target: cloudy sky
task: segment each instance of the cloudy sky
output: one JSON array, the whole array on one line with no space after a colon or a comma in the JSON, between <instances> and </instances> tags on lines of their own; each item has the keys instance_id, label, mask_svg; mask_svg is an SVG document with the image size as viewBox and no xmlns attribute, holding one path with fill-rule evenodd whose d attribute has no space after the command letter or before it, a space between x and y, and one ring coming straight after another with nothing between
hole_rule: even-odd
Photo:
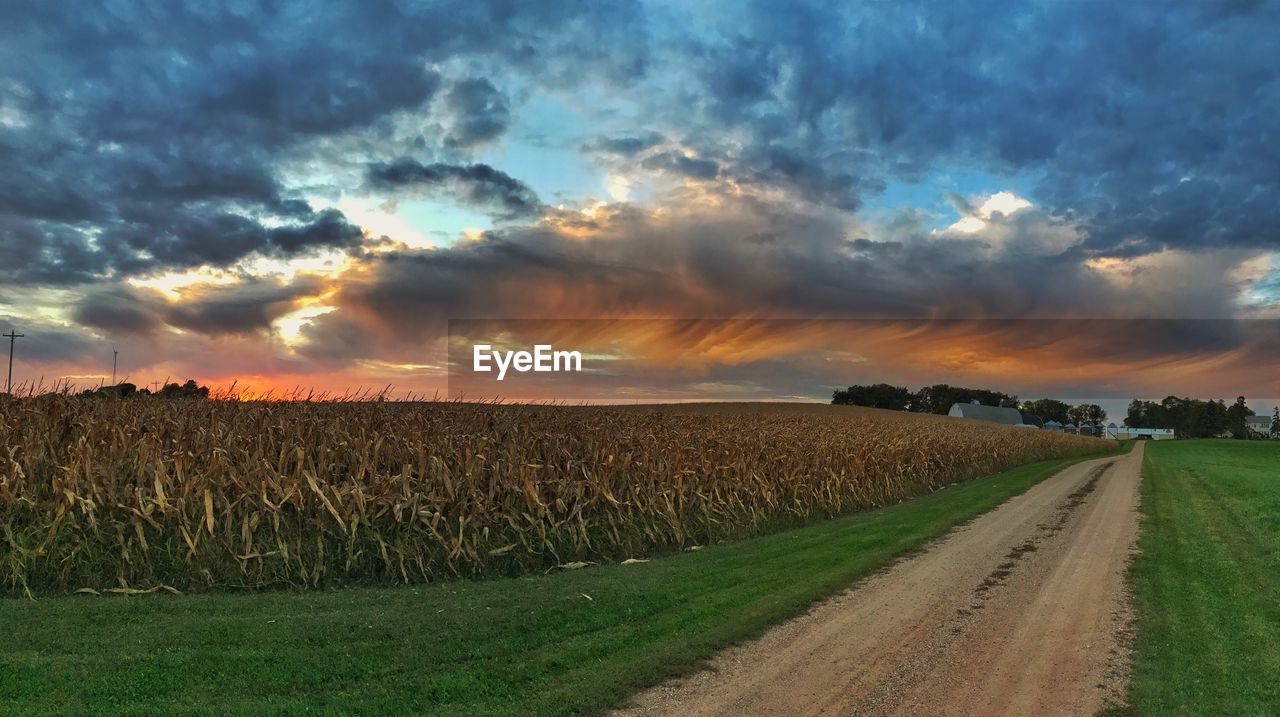
<instances>
[{"instance_id":1,"label":"cloudy sky","mask_svg":"<svg viewBox=\"0 0 1280 717\"><path fill-rule=\"evenodd\" d=\"M448 319L735 319L659 330L619 320L582 341L602 354L625 343L627 359L668 373L680 396L822 398L836 385L875 380L981 382L1026 396L1280 395L1266 324L1216 321L1280 319L1280 6L1247 0L1162 5L1084 0L815 3L685 2L152 2L54 3L20 0L7 4L0 42L0 322L21 332L15 381L109 378L112 345L120 350L121 374L140 384L172 377L264 388L394 386L400 391L445 391ZM931 331L920 320L1187 318L1168 337L1110 331L1084 342L962 322ZM848 318L902 319L903 327L869 337L823 323Z\"/></svg>"}]
</instances>

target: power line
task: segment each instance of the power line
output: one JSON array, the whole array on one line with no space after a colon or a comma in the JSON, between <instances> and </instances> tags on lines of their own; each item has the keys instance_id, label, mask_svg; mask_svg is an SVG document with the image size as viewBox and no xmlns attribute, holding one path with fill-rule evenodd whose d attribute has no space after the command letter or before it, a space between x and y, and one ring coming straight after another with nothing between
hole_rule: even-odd
<instances>
[{"instance_id":1,"label":"power line","mask_svg":"<svg viewBox=\"0 0 1280 717\"><path fill-rule=\"evenodd\" d=\"M23 334L18 334L12 329L8 334L0 334L0 336L10 338L10 351L8 369L8 376L6 390L6 394L12 395L11 391L12 383L12 372L14 353L14 346L16 339L26 336Z\"/></svg>"}]
</instances>

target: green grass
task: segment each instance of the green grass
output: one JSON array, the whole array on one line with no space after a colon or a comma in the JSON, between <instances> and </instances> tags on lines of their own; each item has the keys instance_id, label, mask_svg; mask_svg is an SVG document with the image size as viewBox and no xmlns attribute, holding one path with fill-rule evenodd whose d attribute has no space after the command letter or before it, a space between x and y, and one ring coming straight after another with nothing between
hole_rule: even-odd
<instances>
[{"instance_id":1,"label":"green grass","mask_svg":"<svg viewBox=\"0 0 1280 717\"><path fill-rule=\"evenodd\" d=\"M1143 715L1270 715L1280 710L1280 443L1222 440L1153 442L1147 448L1144 470L1142 552L1130 570L1139 616L1130 693L1133 710Z\"/></svg>"},{"instance_id":2,"label":"green grass","mask_svg":"<svg viewBox=\"0 0 1280 717\"><path fill-rule=\"evenodd\" d=\"M556 715L598 710L621 702L637 689L693 667L725 645L759 634L769 624L788 618L957 525L987 511L1079 458L1028 465L901 504L791 531L638 564L597 566L543 576L402 588L114 598L79 596L0 601L0 714L363 713Z\"/></svg>"}]
</instances>

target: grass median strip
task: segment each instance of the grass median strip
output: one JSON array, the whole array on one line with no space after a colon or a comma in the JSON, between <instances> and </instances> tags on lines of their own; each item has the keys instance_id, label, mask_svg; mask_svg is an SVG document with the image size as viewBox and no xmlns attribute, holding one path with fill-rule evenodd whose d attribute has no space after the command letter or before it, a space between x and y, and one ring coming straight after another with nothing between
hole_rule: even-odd
<instances>
[{"instance_id":1,"label":"grass median strip","mask_svg":"<svg viewBox=\"0 0 1280 717\"><path fill-rule=\"evenodd\" d=\"M1062 459L1024 466L883 509L838 518L791 531L639 563L595 566L532 577L393 588L114 598L72 596L0 602L0 623L6 645L0 653L0 714L219 713L296 712L533 715L554 715L599 710L619 703L636 689L688 670L727 644L755 636L770 624L789 618L957 525L987 511L1079 459Z\"/></svg>"},{"instance_id":2,"label":"grass median strip","mask_svg":"<svg viewBox=\"0 0 1280 717\"><path fill-rule=\"evenodd\" d=\"M1153 443L1147 450L1144 470L1142 551L1130 571L1140 620L1134 646L1130 701L1136 714L1272 714L1280 701L1280 512L1280 442L1205 440Z\"/></svg>"}]
</instances>

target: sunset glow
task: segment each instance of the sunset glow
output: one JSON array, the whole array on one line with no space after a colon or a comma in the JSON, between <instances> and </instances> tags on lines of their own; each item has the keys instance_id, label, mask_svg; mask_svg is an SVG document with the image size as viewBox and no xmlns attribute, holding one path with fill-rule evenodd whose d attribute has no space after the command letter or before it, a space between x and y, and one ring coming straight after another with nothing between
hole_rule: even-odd
<instances>
[{"instance_id":1,"label":"sunset glow","mask_svg":"<svg viewBox=\"0 0 1280 717\"><path fill-rule=\"evenodd\" d=\"M57 23L18 12L6 32L10 55L0 87L0 148L8 158L0 207L0 325L22 331L13 373L23 385L100 382L118 349L121 374L142 385L180 376L215 385L306 386L332 391L391 383L403 394L447 392L449 320L608 319L532 340L572 340L611 375L592 390L627 400L661 385L654 399L784 397L818 400L857 380L972 381L1033 395L1280 394L1262 356L1268 337L1213 328L1141 346L1122 334L1091 342L1070 334L1035 342L972 325L961 329L920 322L956 319L1193 319L1230 321L1280 318L1280 276L1273 211L1280 201L1274 174L1250 170L1271 150L1274 68L1260 56L1231 51L1257 40L1266 23L1119 7L1091 13L1061 3L1026 11L1014 32L988 26L988 13L950 5L873 4L842 10L817 2L803 12L733 4L697 9L655 2L609 7L569 21L558 11L525 5L500 14L482 3L462 14L402 8L182 11L76 7ZM1135 75L1107 57L1111 28L1153 24L1183 41L1176 53L1149 46L1148 73ZM907 324L850 331L845 319L896 319ZM1064 27L1078 28L1077 43L1037 43ZM985 40L961 51L948 40L969 31ZM634 319L690 319L680 330Z\"/></svg>"}]
</instances>

